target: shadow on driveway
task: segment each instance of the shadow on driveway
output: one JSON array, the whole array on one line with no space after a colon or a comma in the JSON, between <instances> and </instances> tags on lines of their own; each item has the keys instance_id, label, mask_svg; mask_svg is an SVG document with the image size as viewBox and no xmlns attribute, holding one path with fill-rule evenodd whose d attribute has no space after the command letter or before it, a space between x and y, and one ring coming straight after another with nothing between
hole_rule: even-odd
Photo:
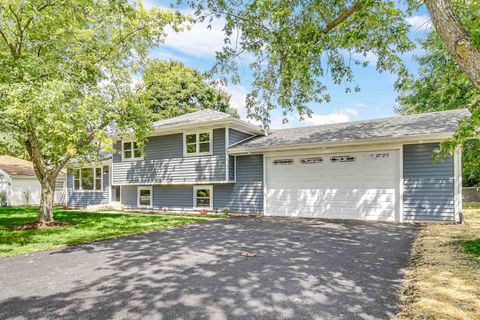
<instances>
[{"instance_id":1,"label":"shadow on driveway","mask_svg":"<svg viewBox=\"0 0 480 320\"><path fill-rule=\"evenodd\" d=\"M399 295L404 269L408 263L410 248L418 228L414 225L328 220L258 218L222 220L83 245L0 260L0 319L55 319L282 319L389 319L398 311ZM245 251L257 253L255 257L245 257L240 254Z\"/></svg>"}]
</instances>

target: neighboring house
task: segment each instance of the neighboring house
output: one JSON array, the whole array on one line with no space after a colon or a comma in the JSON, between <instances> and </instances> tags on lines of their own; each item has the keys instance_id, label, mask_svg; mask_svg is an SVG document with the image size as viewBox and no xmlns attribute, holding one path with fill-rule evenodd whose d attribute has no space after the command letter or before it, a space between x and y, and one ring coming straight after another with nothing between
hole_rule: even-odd
<instances>
[{"instance_id":1,"label":"neighboring house","mask_svg":"<svg viewBox=\"0 0 480 320\"><path fill-rule=\"evenodd\" d=\"M184 211L204 209L217 212L227 208L231 212L260 214L271 216L337 218L393 221L430 220L458 220L461 209L461 149L457 150L452 157L436 161L432 158L440 142L452 136L460 121L471 114L466 110L448 111L345 123L276 130L265 136L259 127L220 112L205 110L154 123L154 130L145 145L144 154L139 150L132 137L124 137L115 144L116 151L111 157L93 167L71 168L68 173L68 204L73 207L104 204L121 206L125 208L164 209L174 211Z\"/></svg>"},{"instance_id":2,"label":"neighboring house","mask_svg":"<svg viewBox=\"0 0 480 320\"><path fill-rule=\"evenodd\" d=\"M39 182L37 179L32 162L9 156L0 156L0 192L5 192L7 199L7 205L11 206L30 205L37 205L40 203L41 193L41 187ZM66 201L66 172L61 172L58 177L55 186L54 202L57 204L64 204Z\"/></svg>"}]
</instances>

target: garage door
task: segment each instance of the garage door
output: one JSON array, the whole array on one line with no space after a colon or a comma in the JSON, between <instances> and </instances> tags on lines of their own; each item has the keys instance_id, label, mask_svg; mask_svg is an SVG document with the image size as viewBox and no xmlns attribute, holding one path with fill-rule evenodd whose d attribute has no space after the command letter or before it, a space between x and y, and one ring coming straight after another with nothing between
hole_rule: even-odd
<instances>
[{"instance_id":1,"label":"garage door","mask_svg":"<svg viewBox=\"0 0 480 320\"><path fill-rule=\"evenodd\" d=\"M286 216L353 219L398 221L396 213L399 181L398 156L398 151L386 150L388 151L313 155L307 155L287 157L267 158L266 183L267 194L265 215L274 216Z\"/></svg>"}]
</instances>

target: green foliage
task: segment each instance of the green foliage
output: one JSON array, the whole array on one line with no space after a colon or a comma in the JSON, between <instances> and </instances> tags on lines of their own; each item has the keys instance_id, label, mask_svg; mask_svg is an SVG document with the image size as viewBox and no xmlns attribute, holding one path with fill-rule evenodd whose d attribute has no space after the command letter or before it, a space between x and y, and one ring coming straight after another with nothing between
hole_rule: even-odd
<instances>
[{"instance_id":1,"label":"green foliage","mask_svg":"<svg viewBox=\"0 0 480 320\"><path fill-rule=\"evenodd\" d=\"M476 239L472 240L466 241L462 243L463 247L466 252L471 254L479 258L480 258L480 239Z\"/></svg>"},{"instance_id":2,"label":"green foliage","mask_svg":"<svg viewBox=\"0 0 480 320\"><path fill-rule=\"evenodd\" d=\"M355 80L351 66L369 64L361 57L373 54L377 57L376 66L380 72L385 71L406 73L399 55L413 48L413 44L407 37L409 27L405 21L406 14L397 0L381 0L354 1L304 0L243 1L231 0L220 1L192 0L184 0L197 10L198 18L202 20L221 17L225 22L224 29L227 35L223 51L217 54L217 63L213 71L222 74L234 82L239 80L239 55L246 53L253 59L249 66L253 72L252 90L247 99L247 106L250 117L269 123L271 110L280 107L284 114L294 111L302 118L311 115L309 104L313 102L328 102L330 98L324 80L329 78L336 84L345 86L347 92L360 90Z\"/></svg>"},{"instance_id":3,"label":"green foliage","mask_svg":"<svg viewBox=\"0 0 480 320\"><path fill-rule=\"evenodd\" d=\"M453 58L448 53L441 40L436 33L432 32L427 39L421 42L425 54L416 58L420 66L419 74L417 78L410 77L396 87L401 92L397 100L399 104L397 111L403 114L409 114L467 108L473 113L471 119L465 121L453 139L442 144L442 149L439 155L444 156L450 154L459 143L463 148L462 164L463 168L463 186L480 186L480 144L476 127L480 126L480 115L479 111L480 99L480 93L475 88Z\"/></svg>"},{"instance_id":4,"label":"green foliage","mask_svg":"<svg viewBox=\"0 0 480 320\"><path fill-rule=\"evenodd\" d=\"M7 195L5 191L0 191L0 207L3 207L7 206Z\"/></svg>"},{"instance_id":5,"label":"green foliage","mask_svg":"<svg viewBox=\"0 0 480 320\"><path fill-rule=\"evenodd\" d=\"M108 134L122 132L132 127L141 143L151 127L149 113L143 105L134 103L136 99L132 84L135 74L141 72L148 49L163 42L166 27L170 26L177 30L184 18L172 12L155 8L148 10L133 1L81 0L58 1L46 0L19 1L15 0L3 0L0 5L0 129L5 141L14 141L28 151L35 164L43 163L50 169L56 166L61 166L73 157L92 157L101 145L108 146L110 142ZM37 150L40 155L32 157Z\"/></svg>"},{"instance_id":6,"label":"green foliage","mask_svg":"<svg viewBox=\"0 0 480 320\"><path fill-rule=\"evenodd\" d=\"M143 78L145 93L144 98L148 107L152 111L154 120L158 120L178 116L203 109L211 109L232 114L238 117L236 109L230 107L230 96L214 82L208 82L205 76L196 70L192 69L177 61L170 61L150 60L146 66Z\"/></svg>"},{"instance_id":7,"label":"green foliage","mask_svg":"<svg viewBox=\"0 0 480 320\"><path fill-rule=\"evenodd\" d=\"M103 239L111 238L167 228L195 222L197 223L205 221L205 215L203 218L187 217L146 216L83 212L79 211L69 211L55 208L55 214L58 220L72 223L72 225L50 228L19 230L10 230L11 227L36 222L36 207L11 207L0 209L0 257L21 254L63 246L90 242Z\"/></svg>"}]
</instances>

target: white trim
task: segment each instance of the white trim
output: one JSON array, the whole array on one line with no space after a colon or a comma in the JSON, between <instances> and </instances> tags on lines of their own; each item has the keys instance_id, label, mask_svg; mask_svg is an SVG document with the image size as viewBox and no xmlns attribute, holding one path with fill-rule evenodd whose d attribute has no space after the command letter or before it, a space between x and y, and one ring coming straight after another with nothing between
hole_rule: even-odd
<instances>
[{"instance_id":1,"label":"white trim","mask_svg":"<svg viewBox=\"0 0 480 320\"><path fill-rule=\"evenodd\" d=\"M230 147L232 147L242 143L253 138L258 137L258 134L257 136L253 135L250 136L239 141L229 146Z\"/></svg>"},{"instance_id":2,"label":"white trim","mask_svg":"<svg viewBox=\"0 0 480 320\"><path fill-rule=\"evenodd\" d=\"M76 181L73 171L72 173L72 177L73 181L72 190L75 193L103 193L104 191L103 174L103 164L102 166L84 167L73 168L72 170L75 171L75 170L79 170L79 188L77 191L75 188L75 179ZM92 190L83 190L82 185L82 172L81 174L82 169L92 169L93 171L93 185L94 189ZM96 175L96 169L100 169L101 171L101 186L100 190L95 189L97 176Z\"/></svg>"},{"instance_id":3,"label":"white trim","mask_svg":"<svg viewBox=\"0 0 480 320\"><path fill-rule=\"evenodd\" d=\"M213 210L213 185L194 185L193 188L193 209L195 210L199 210L203 209L208 210ZM209 198L210 202L210 206L208 207L197 207L197 190L201 189L208 189L210 193L210 197Z\"/></svg>"},{"instance_id":4,"label":"white trim","mask_svg":"<svg viewBox=\"0 0 480 320\"><path fill-rule=\"evenodd\" d=\"M326 142L328 143L321 142L297 144L292 144L280 145L252 148L247 147L229 151L230 154L247 154L263 152L264 153L276 151L292 151L302 149L327 148L351 146L357 146L373 144L397 144L401 143L406 144L437 142L445 140L451 137L455 132L451 132L449 133L418 135L407 137L395 137L383 138L363 139L354 141Z\"/></svg>"},{"instance_id":5,"label":"white trim","mask_svg":"<svg viewBox=\"0 0 480 320\"><path fill-rule=\"evenodd\" d=\"M139 157L134 157L134 145L135 141L133 138L129 138L127 139L122 139L121 142L121 156L122 162L133 161L140 161L144 159L144 157L143 156ZM124 155L124 143L128 143L129 142L131 143L131 147L130 151L132 152L132 158L125 158Z\"/></svg>"},{"instance_id":6,"label":"white trim","mask_svg":"<svg viewBox=\"0 0 480 320\"><path fill-rule=\"evenodd\" d=\"M230 180L229 173L229 157L228 153L229 139L229 127L226 127L225 130L225 155L226 169L225 180L228 181Z\"/></svg>"},{"instance_id":7,"label":"white trim","mask_svg":"<svg viewBox=\"0 0 480 320\"><path fill-rule=\"evenodd\" d=\"M460 222L460 214L462 210L462 177L461 154L461 148L457 147L454 152L453 158L454 174L454 217L455 221Z\"/></svg>"},{"instance_id":8,"label":"white trim","mask_svg":"<svg viewBox=\"0 0 480 320\"><path fill-rule=\"evenodd\" d=\"M137 207L142 208L152 208L153 206L153 187L151 186L137 186ZM140 191L142 190L149 190L150 192L150 205L146 206L147 205L140 205Z\"/></svg>"},{"instance_id":9,"label":"white trim","mask_svg":"<svg viewBox=\"0 0 480 320\"><path fill-rule=\"evenodd\" d=\"M211 130L205 130L187 131L183 132L183 157L192 157L196 156L213 155L213 129L209 129ZM187 149L186 136L189 135L193 135L195 134L196 136L196 152L194 153L187 153ZM203 133L209 133L209 151L207 152L200 152L200 134L202 134Z\"/></svg>"},{"instance_id":10,"label":"white trim","mask_svg":"<svg viewBox=\"0 0 480 320\"><path fill-rule=\"evenodd\" d=\"M264 154L263 157L263 213L264 217L268 212L267 207L268 203L267 202L267 192L268 188L267 187L267 158Z\"/></svg>"},{"instance_id":11,"label":"white trim","mask_svg":"<svg viewBox=\"0 0 480 320\"><path fill-rule=\"evenodd\" d=\"M398 204L399 222L403 222L404 220L404 187L403 166L403 145L401 145L399 151L398 160L399 158L399 165L398 163L399 169L399 185Z\"/></svg>"}]
</instances>

